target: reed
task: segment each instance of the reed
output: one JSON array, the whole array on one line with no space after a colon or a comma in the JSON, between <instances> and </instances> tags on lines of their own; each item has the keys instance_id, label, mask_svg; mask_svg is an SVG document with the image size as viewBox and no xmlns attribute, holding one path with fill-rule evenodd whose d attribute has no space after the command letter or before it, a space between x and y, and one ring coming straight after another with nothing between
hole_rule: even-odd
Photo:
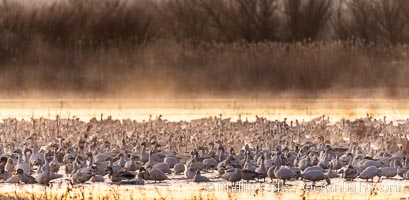
<instances>
[{"instance_id":1,"label":"reed","mask_svg":"<svg viewBox=\"0 0 409 200\"><path fill-rule=\"evenodd\" d=\"M374 12L374 24L367 27L379 27L372 37L356 34L358 24L351 24L350 18L344 18L354 7L350 4L341 11L343 15L336 21L335 4L323 0L324 7L311 3L306 6L298 6L296 14L314 13L314 8L325 17L315 29L313 38L310 33L301 33L309 27L295 27L298 23L291 16L292 12L280 13L279 1L258 0L248 7L255 6L255 13L264 9L266 20L260 12L255 20L237 21L244 8L240 0L230 0L228 4L222 4L218 1L195 1L97 0L87 0L83 1L65 0L42 4L27 4L17 1L5 0L0 5L0 89L1 95L21 95L33 93L62 95L69 92L102 97L135 96L154 94L195 94L218 95L254 92L275 94L284 91L302 91L302 94L336 89L387 89L391 95L399 96L399 89L409 89L408 72L408 47L406 43L406 18L404 14L395 16L400 22L394 33L389 33L378 24L388 24L388 9L375 13L376 9L389 8L387 2L379 0L368 12ZM256 28L259 21L266 22L260 29ZM399 13L408 7L400 6ZM391 10L399 4L391 4ZM249 26L253 29L240 29ZM302 9L313 10L308 13ZM332 31L337 24L337 31Z\"/></svg>"}]
</instances>

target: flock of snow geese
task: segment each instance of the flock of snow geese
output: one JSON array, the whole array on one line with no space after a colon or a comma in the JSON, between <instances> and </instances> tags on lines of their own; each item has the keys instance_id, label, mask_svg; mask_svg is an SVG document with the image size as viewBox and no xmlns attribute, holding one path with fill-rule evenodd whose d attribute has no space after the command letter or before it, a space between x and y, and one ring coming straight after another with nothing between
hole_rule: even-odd
<instances>
[{"instance_id":1,"label":"flock of snow geese","mask_svg":"<svg viewBox=\"0 0 409 200\"><path fill-rule=\"evenodd\" d=\"M283 184L300 179L307 182L329 184L333 178L345 179L345 181L371 181L391 178L409 180L408 142L409 130L409 121L401 121L387 122L385 118L376 120L370 116L352 121L346 120L332 122L325 115L309 121L268 120L257 116L257 120L252 122L240 118L236 121L219 116L189 121L172 122L163 120L161 116L140 122L129 120L115 120L110 117L104 119L102 114L100 119L93 118L87 123L75 117L67 119L46 119L42 118L27 120L5 119L0 124L0 182L9 183L34 184L50 185L56 179L65 180L72 184L99 182L142 185L149 183L154 184L169 180L170 176L194 182L206 182L220 180L236 183L240 181L253 182L272 182Z\"/></svg>"}]
</instances>

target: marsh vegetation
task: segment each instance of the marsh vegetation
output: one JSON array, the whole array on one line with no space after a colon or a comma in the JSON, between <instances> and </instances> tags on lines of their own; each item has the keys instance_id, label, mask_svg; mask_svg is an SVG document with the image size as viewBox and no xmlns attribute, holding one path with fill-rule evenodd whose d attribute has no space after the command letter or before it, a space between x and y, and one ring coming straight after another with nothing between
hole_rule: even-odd
<instances>
[{"instance_id":1,"label":"marsh vegetation","mask_svg":"<svg viewBox=\"0 0 409 200\"><path fill-rule=\"evenodd\" d=\"M408 2L400 0L380 0L372 1L358 0L342 1L320 0L292 0L288 1L270 0L202 0L198 1L180 0L147 1L143 0L87 0L83 1L67 0L53 1L46 3L25 3L21 1L5 0L0 4L0 58L1 74L0 88L3 95L43 94L54 95L64 95L71 92L77 95L95 95L103 97L171 95L208 95L245 94L250 92L273 95L285 91L301 91L301 95L329 90L372 89L383 89L393 96L403 97L399 90L407 90L409 83L406 78L408 74Z\"/></svg>"}]
</instances>

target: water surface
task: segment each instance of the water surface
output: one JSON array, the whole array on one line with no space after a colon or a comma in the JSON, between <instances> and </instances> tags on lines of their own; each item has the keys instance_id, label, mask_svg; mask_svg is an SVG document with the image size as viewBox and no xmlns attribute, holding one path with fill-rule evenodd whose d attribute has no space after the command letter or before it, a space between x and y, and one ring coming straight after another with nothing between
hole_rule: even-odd
<instances>
[{"instance_id":1,"label":"water surface","mask_svg":"<svg viewBox=\"0 0 409 200\"><path fill-rule=\"evenodd\" d=\"M353 119L367 116L367 114L377 118L382 118L387 115L387 120L403 120L409 118L409 101L405 99L141 99L137 100L133 99L2 99L0 102L0 119L11 117L28 119L32 117L36 117L55 118L56 114L64 118L76 116L84 120L88 120L93 117L100 118L100 114L104 112L104 117L111 116L116 119L123 119L128 118L140 121L149 119L150 114L154 120L155 116L163 115L163 118L171 121L188 120L212 116L218 116L222 114L224 118L231 117L234 121L241 115L242 120L254 120L258 116L263 116L269 119L277 119L281 120L285 118L292 119L307 120L324 115L329 116L331 120L338 120L344 118L349 119Z\"/></svg>"}]
</instances>

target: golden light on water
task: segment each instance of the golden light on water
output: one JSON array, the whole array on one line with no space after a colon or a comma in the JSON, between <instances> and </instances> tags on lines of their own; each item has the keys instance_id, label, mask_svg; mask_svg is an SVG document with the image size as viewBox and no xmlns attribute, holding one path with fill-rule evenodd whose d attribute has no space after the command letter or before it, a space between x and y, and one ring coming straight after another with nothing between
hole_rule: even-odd
<instances>
[{"instance_id":1,"label":"golden light on water","mask_svg":"<svg viewBox=\"0 0 409 200\"><path fill-rule=\"evenodd\" d=\"M171 121L188 120L212 116L218 116L222 114L224 119L230 117L234 120L237 120L240 114L242 120L254 120L256 115L265 117L269 119L291 119L307 120L324 115L329 116L331 120L349 119L353 119L367 116L367 114L377 118L382 118L386 116L388 120L403 120L409 118L409 103L407 100L393 99L145 99L141 100L127 99L62 99L58 100L54 99L4 99L0 101L0 119L12 117L20 119L27 119L34 117L54 118L57 114L64 118L76 116L84 120L88 120L93 117L99 118L102 112L104 117L111 116L115 119L126 119L128 118L140 121L149 119L150 114L154 120L156 116L163 115L163 119Z\"/></svg>"},{"instance_id":2,"label":"golden light on water","mask_svg":"<svg viewBox=\"0 0 409 200\"><path fill-rule=\"evenodd\" d=\"M230 183L222 182L223 181L198 184L181 180L158 184L150 183L143 186L134 186L130 185L124 186L113 185L105 183L98 183L79 185L72 187L65 184L59 184L55 183L49 187L38 185L20 185L8 184L4 185L0 188L2 195L19 199L35 197L39 199L65 199L69 200L74 199L103 199L114 200L137 199L238 199L323 199L401 199L409 198L408 189L401 181L393 180L384 180L380 183L359 181L351 182L344 182L340 179L333 179L333 183L328 186L320 186L318 183L316 187L305 186L302 181L291 181L288 186L280 186L275 183L238 183L239 187L232 188Z\"/></svg>"}]
</instances>

